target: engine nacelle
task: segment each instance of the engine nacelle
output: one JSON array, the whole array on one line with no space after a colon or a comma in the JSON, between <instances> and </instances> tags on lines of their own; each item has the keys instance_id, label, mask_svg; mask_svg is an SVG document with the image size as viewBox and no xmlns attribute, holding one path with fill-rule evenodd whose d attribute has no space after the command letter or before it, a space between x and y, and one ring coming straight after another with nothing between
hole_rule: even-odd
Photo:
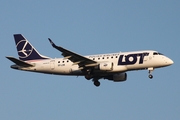
<instances>
[{"instance_id":1,"label":"engine nacelle","mask_svg":"<svg viewBox=\"0 0 180 120\"><path fill-rule=\"evenodd\" d=\"M105 63L100 63L99 65L99 69L103 71L111 71L113 68L113 63L111 62L103 62Z\"/></svg>"},{"instance_id":2,"label":"engine nacelle","mask_svg":"<svg viewBox=\"0 0 180 120\"><path fill-rule=\"evenodd\" d=\"M127 79L127 73L115 73L117 74L110 75L104 78L110 80L111 80L115 82L120 82L128 80Z\"/></svg>"}]
</instances>

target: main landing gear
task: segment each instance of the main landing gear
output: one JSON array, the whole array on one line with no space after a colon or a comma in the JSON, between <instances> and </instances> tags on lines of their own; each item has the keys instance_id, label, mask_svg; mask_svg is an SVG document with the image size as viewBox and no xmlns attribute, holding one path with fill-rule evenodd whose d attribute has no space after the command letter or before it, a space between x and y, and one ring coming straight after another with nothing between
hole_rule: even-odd
<instances>
[{"instance_id":1,"label":"main landing gear","mask_svg":"<svg viewBox=\"0 0 180 120\"><path fill-rule=\"evenodd\" d=\"M100 86L99 78L100 79L99 77L94 77L92 74L93 70L92 69L88 69L84 72L86 73L85 76L86 79L89 80L93 78L93 80L92 80L95 86L98 87Z\"/></svg>"},{"instance_id":2,"label":"main landing gear","mask_svg":"<svg viewBox=\"0 0 180 120\"><path fill-rule=\"evenodd\" d=\"M86 71L85 78L88 80L92 79L93 75L92 77L92 70L91 69L87 69Z\"/></svg>"},{"instance_id":3,"label":"main landing gear","mask_svg":"<svg viewBox=\"0 0 180 120\"><path fill-rule=\"evenodd\" d=\"M95 86L98 87L100 86L100 83L98 78L93 78L92 76L86 75L85 74L85 78L88 80L90 80L92 78L94 79L92 80Z\"/></svg>"},{"instance_id":4,"label":"main landing gear","mask_svg":"<svg viewBox=\"0 0 180 120\"><path fill-rule=\"evenodd\" d=\"M153 77L152 73L154 69L154 68L148 68L149 72L149 76L148 76L151 80Z\"/></svg>"},{"instance_id":5,"label":"main landing gear","mask_svg":"<svg viewBox=\"0 0 180 120\"><path fill-rule=\"evenodd\" d=\"M94 78L93 81L95 86L98 87L100 86L100 83L98 79Z\"/></svg>"}]
</instances>

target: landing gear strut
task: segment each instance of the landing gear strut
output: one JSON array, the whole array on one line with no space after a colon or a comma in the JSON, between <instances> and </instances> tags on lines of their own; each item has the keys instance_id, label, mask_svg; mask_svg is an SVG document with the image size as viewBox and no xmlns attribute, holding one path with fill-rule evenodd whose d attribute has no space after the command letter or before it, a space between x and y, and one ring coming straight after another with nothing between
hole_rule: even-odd
<instances>
[{"instance_id":1,"label":"landing gear strut","mask_svg":"<svg viewBox=\"0 0 180 120\"><path fill-rule=\"evenodd\" d=\"M92 70L91 69L87 69L86 72L85 77L88 81L89 80L92 78Z\"/></svg>"},{"instance_id":2,"label":"landing gear strut","mask_svg":"<svg viewBox=\"0 0 180 120\"><path fill-rule=\"evenodd\" d=\"M149 76L148 76L151 80L153 77L152 73L154 69L152 68L148 68L149 72Z\"/></svg>"}]
</instances>

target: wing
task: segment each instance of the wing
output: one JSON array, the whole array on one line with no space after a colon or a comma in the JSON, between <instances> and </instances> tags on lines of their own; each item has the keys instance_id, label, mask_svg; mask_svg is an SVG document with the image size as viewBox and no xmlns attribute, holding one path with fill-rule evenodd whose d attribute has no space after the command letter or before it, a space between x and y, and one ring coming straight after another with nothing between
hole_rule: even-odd
<instances>
[{"instance_id":1,"label":"wing","mask_svg":"<svg viewBox=\"0 0 180 120\"><path fill-rule=\"evenodd\" d=\"M87 58L71 51L59 46L56 46L52 41L50 38L48 38L52 46L58 50L62 52L62 56L66 57L65 58L65 59L69 59L71 61L75 64L78 64L80 68L81 67L89 67L96 66L98 63L97 62Z\"/></svg>"}]
</instances>

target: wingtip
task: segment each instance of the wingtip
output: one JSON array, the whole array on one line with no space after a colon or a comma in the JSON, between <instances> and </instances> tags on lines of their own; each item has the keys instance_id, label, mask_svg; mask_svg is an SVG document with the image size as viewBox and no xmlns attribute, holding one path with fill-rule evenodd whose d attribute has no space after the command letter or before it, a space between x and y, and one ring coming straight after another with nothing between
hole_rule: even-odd
<instances>
[{"instance_id":1,"label":"wingtip","mask_svg":"<svg viewBox=\"0 0 180 120\"><path fill-rule=\"evenodd\" d=\"M53 41L49 38L47 39L51 42Z\"/></svg>"},{"instance_id":2,"label":"wingtip","mask_svg":"<svg viewBox=\"0 0 180 120\"><path fill-rule=\"evenodd\" d=\"M50 38L48 38L49 42L53 45L54 44Z\"/></svg>"},{"instance_id":3,"label":"wingtip","mask_svg":"<svg viewBox=\"0 0 180 120\"><path fill-rule=\"evenodd\" d=\"M48 39L49 41L54 48L56 46L53 41L49 38Z\"/></svg>"}]
</instances>

